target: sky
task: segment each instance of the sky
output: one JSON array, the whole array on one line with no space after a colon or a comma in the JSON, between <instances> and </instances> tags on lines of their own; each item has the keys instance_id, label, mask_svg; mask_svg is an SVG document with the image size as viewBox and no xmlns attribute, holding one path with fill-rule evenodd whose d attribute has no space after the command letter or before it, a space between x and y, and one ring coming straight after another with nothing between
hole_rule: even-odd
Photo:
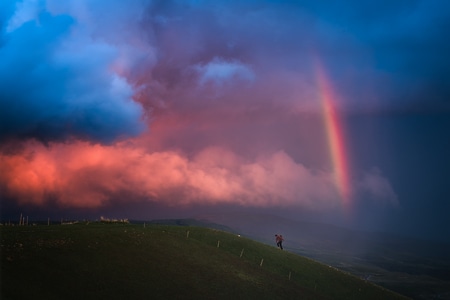
<instances>
[{"instance_id":1,"label":"sky","mask_svg":"<svg viewBox=\"0 0 450 300\"><path fill-rule=\"evenodd\" d=\"M347 1L345 5L324 1L176 1L2 0L0 4L0 211L3 222L18 219L21 213L35 219L111 217L137 219L180 218L215 212L242 212L269 213L293 219L329 223L360 230L384 231L450 242L450 75L450 41L447 37L450 26L450 4L446 1Z\"/></svg>"}]
</instances>

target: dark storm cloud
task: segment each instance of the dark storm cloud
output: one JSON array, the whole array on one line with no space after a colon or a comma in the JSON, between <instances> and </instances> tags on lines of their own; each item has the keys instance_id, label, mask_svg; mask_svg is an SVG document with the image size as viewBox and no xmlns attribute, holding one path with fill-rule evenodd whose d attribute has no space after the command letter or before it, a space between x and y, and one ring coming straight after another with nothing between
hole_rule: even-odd
<instances>
[{"instance_id":1,"label":"dark storm cloud","mask_svg":"<svg viewBox=\"0 0 450 300\"><path fill-rule=\"evenodd\" d=\"M239 62L255 73L255 90L265 90L257 94L252 90L254 97L242 97L238 102L271 102L284 103L296 93L297 102L309 102L312 97L310 90L316 88L314 81L314 60L319 59L326 68L344 108L351 111L410 110L426 109L431 110L449 109L450 82L445 73L449 66L447 55L450 43L445 38L445 31L449 26L448 5L444 0L431 3L426 1L364 2L353 1L345 4L325 4L314 1L292 1L274 2L268 1L222 2L197 1L190 3L161 1L151 6L143 23L144 32L149 35L159 50L159 59L152 73L152 80L142 79L148 83L148 99L156 100L153 105L169 104L174 101L178 102L174 109L182 108L189 95L193 98L188 103L205 100L209 97L193 95L192 87L198 82L192 72L192 66L203 66L218 60L231 63Z\"/></svg>"},{"instance_id":2,"label":"dark storm cloud","mask_svg":"<svg viewBox=\"0 0 450 300\"><path fill-rule=\"evenodd\" d=\"M143 117L148 115L133 99L136 94L141 95L139 101L151 111L169 107L176 110L199 108L212 99L223 99L241 107L251 103L276 103L290 109L292 100L306 107L314 96L314 59L319 58L327 68L344 107L349 110L426 108L436 110L449 108L450 82L445 73L450 66L447 57L450 43L445 38L445 31L450 25L445 2L412 1L348 3L344 5L323 5L313 1L298 3L294 1L276 2L266 1L222 2L135 1L126 6L114 1L108 7L109 13L105 15L103 5L83 0L74 5L48 1L3 1L1 10L0 65L0 137L33 137L44 140L59 140L72 137L110 142L119 136L137 135L144 130ZM211 79L223 81L234 76L239 81L251 81L251 86L210 85ZM244 93L236 93L237 87L244 88ZM152 57L143 61L145 55ZM129 42L138 40L137 45Z\"/></svg>"},{"instance_id":3,"label":"dark storm cloud","mask_svg":"<svg viewBox=\"0 0 450 300\"><path fill-rule=\"evenodd\" d=\"M132 98L134 91L126 79L112 70L114 62L119 55L119 49L112 44L88 36L78 27L77 20L67 14L53 15L40 5L17 2L14 14L9 16L9 21L2 23L0 58L0 137L32 137L44 140L58 140L71 137L91 139L108 142L120 136L137 135L146 127L142 124L143 113L141 108Z\"/></svg>"}]
</instances>

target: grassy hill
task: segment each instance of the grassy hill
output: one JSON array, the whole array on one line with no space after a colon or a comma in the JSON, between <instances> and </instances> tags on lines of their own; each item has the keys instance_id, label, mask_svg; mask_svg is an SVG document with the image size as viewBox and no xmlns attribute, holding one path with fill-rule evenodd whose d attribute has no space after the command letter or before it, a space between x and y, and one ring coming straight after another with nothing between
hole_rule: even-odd
<instances>
[{"instance_id":1,"label":"grassy hill","mask_svg":"<svg viewBox=\"0 0 450 300\"><path fill-rule=\"evenodd\" d=\"M273 233L282 233L285 239L284 247L289 251L332 266L386 288L415 299L445 299L450 300L450 244L442 242L416 239L408 237L383 233L357 231L327 224L294 220L274 215L243 212L220 213L198 216L199 219L218 222L241 234L269 245L274 245Z\"/></svg>"},{"instance_id":2,"label":"grassy hill","mask_svg":"<svg viewBox=\"0 0 450 300\"><path fill-rule=\"evenodd\" d=\"M399 295L317 262L231 233L202 227L165 225L99 224L90 224L10 227L5 225L0 228L1 254L1 299L96 299L100 298L117 299L315 299L405 299Z\"/></svg>"}]
</instances>

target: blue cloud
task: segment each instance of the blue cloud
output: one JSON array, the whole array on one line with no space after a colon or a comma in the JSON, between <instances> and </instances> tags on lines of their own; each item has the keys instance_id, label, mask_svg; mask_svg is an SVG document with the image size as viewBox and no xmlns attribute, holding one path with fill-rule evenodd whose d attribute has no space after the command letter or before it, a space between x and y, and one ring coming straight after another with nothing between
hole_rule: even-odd
<instances>
[{"instance_id":1,"label":"blue cloud","mask_svg":"<svg viewBox=\"0 0 450 300\"><path fill-rule=\"evenodd\" d=\"M0 56L0 137L29 137L45 140L59 140L73 137L108 142L122 136L136 135L145 130L142 107L132 99L134 92L134 87L123 78L112 71L112 65L119 54L116 47L103 41L94 40L78 26L77 20L68 15L52 15L44 9L37 9L35 16L31 13L19 15L17 11L8 21L2 24Z\"/></svg>"}]
</instances>

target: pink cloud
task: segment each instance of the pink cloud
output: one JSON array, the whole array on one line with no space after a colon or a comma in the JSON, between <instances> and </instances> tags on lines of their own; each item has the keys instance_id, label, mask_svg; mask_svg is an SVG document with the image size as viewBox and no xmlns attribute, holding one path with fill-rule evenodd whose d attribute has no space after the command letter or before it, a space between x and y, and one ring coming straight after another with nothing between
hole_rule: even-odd
<instances>
[{"instance_id":1,"label":"pink cloud","mask_svg":"<svg viewBox=\"0 0 450 300\"><path fill-rule=\"evenodd\" d=\"M149 152L142 148L137 148L129 143L119 143L110 146L94 145L84 142L76 142L69 144L54 143L47 147L35 142L28 142L26 151L20 154L0 156L1 182L9 195L14 196L20 203L42 205L52 198L60 205L70 207L97 207L108 204L117 195L127 195L119 201L155 201L169 205L188 204L217 204L224 203L263 207L272 206L291 206L306 207L310 209L331 209L339 205L336 189L333 184L331 174L325 172L309 170L304 166L295 162L285 152L281 151L247 160L226 149L217 147L207 148L191 158L180 152L171 151Z\"/></svg>"}]
</instances>

